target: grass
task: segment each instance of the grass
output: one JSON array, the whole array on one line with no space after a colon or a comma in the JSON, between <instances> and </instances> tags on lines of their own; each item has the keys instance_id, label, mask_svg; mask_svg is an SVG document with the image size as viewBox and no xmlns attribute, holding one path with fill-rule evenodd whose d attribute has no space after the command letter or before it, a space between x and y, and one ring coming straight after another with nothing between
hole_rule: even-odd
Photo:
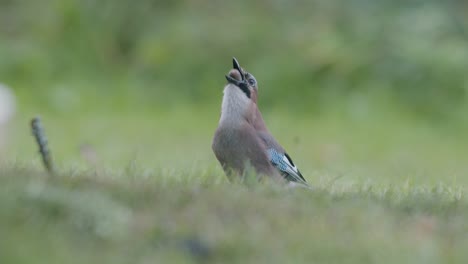
<instances>
[{"instance_id":1,"label":"grass","mask_svg":"<svg viewBox=\"0 0 468 264\"><path fill-rule=\"evenodd\" d=\"M190 174L158 174L146 177L117 178L113 175L77 174L64 173L53 179L27 170L2 170L0 216L3 244L2 263L98 263L103 262L126 263L198 263L241 263L282 263L286 262L303 263L463 263L468 256L464 249L468 246L466 221L468 206L464 191L459 188L442 185L422 187L404 183L393 186L376 186L362 183L346 184L323 182L314 182L317 191L287 190L274 186L259 186L247 187L220 182L216 175L201 171L194 171Z\"/></svg>"},{"instance_id":2,"label":"grass","mask_svg":"<svg viewBox=\"0 0 468 264\"><path fill-rule=\"evenodd\" d=\"M44 174L27 124L32 112L25 109L13 125L12 136L0 173L0 203L1 263L246 263L465 263L468 258L467 247L468 217L466 149L463 132L391 114L379 118L332 115L293 117L275 112L264 113L270 128L287 149L315 190L287 189L270 185L245 186L228 183L210 150L210 141L219 115L217 111L186 109L163 113L122 114L118 116L104 113L75 117L44 114L43 121L60 172L55 178Z\"/></svg>"}]
</instances>

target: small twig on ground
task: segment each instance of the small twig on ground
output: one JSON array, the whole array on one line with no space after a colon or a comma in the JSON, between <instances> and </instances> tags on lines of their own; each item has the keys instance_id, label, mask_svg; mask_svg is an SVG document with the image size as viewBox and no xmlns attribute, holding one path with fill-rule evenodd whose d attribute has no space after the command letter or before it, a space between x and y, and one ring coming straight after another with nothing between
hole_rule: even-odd
<instances>
[{"instance_id":1,"label":"small twig on ground","mask_svg":"<svg viewBox=\"0 0 468 264\"><path fill-rule=\"evenodd\" d=\"M50 151L48 147L48 142L43 129L40 118L36 117L31 120L31 126L33 135L39 147L39 152L42 158L43 163L47 171L52 175L54 174L54 166Z\"/></svg>"}]
</instances>

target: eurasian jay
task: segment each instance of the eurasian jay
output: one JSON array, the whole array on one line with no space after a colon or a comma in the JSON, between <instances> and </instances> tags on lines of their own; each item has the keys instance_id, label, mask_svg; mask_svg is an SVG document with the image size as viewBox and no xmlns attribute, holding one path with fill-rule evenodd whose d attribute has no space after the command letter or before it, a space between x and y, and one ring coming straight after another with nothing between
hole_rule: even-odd
<instances>
[{"instance_id":1,"label":"eurasian jay","mask_svg":"<svg viewBox=\"0 0 468 264\"><path fill-rule=\"evenodd\" d=\"M221 115L218 127L215 133L212 144L212 148L216 157L222 166L229 179L233 179L233 175L244 176L250 165L260 177L264 175L278 179L283 179L289 182L308 186L306 181L287 153L268 131L257 105L258 91L257 81L253 75L241 68L237 60L233 57L233 67L226 77L228 82L224 88L221 110Z\"/></svg>"}]
</instances>

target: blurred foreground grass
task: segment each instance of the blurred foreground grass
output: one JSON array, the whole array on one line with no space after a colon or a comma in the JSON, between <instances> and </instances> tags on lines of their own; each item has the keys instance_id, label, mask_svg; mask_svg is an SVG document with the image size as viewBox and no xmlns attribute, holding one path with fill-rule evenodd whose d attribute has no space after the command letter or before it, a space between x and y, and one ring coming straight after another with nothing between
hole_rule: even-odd
<instances>
[{"instance_id":1,"label":"blurred foreground grass","mask_svg":"<svg viewBox=\"0 0 468 264\"><path fill-rule=\"evenodd\" d=\"M441 263L466 263L468 203L465 190L443 184L419 186L406 183L384 186L356 182L349 185L341 182L315 181L316 191L282 189L275 186L258 186L246 187L219 181L218 175L206 170L195 170L185 173L155 173L150 178L134 173L121 178L111 174L62 173L55 178L22 169L2 169L0 179L0 201L1 263L8 263L226 263Z\"/></svg>"}]
</instances>

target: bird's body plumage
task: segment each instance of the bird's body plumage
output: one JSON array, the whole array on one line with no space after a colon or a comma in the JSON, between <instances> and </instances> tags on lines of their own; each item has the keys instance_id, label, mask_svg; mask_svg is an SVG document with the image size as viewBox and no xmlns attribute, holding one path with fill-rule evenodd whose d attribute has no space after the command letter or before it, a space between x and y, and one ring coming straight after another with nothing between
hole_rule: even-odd
<instances>
[{"instance_id":1,"label":"bird's body plumage","mask_svg":"<svg viewBox=\"0 0 468 264\"><path fill-rule=\"evenodd\" d=\"M259 175L278 175L270 161L268 154L264 151L265 147L263 143L259 140L255 130L249 123L244 123L237 127L232 127L228 125L223 125L218 128L213 143L213 149L217 158L230 178L234 174L243 175L248 166L252 166Z\"/></svg>"},{"instance_id":2,"label":"bird's body plumage","mask_svg":"<svg viewBox=\"0 0 468 264\"><path fill-rule=\"evenodd\" d=\"M229 83L224 87L220 121L213 140L212 147L215 155L230 179L235 175L244 175L247 166L253 167L259 176L265 175L274 178L281 178L291 182L296 182L307 186L307 183L282 146L276 141L267 128L257 105L257 98L258 92L255 78L249 73L240 68L237 61L234 59L234 68L226 77Z\"/></svg>"},{"instance_id":3,"label":"bird's body plumage","mask_svg":"<svg viewBox=\"0 0 468 264\"><path fill-rule=\"evenodd\" d=\"M213 140L212 148L216 156L229 176L233 173L242 175L246 166L248 166L247 162L254 167L259 174L264 174L269 175L275 173L274 168L270 162L267 154L264 150L266 146L260 139L256 130L253 124L256 119L255 111L251 110L256 106L250 103L247 98L240 89L231 83L225 86L220 121Z\"/></svg>"}]
</instances>

